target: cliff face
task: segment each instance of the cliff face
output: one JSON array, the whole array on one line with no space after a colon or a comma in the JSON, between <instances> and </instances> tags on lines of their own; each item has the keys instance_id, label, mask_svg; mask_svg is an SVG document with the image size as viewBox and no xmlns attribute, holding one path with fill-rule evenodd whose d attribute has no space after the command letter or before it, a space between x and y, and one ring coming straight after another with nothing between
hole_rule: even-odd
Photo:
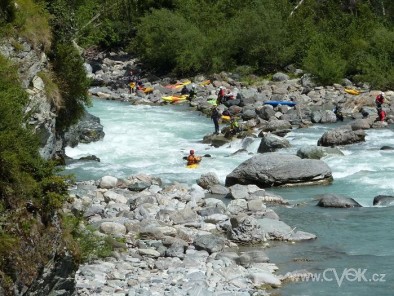
<instances>
[{"instance_id":1,"label":"cliff face","mask_svg":"<svg viewBox=\"0 0 394 296\"><path fill-rule=\"evenodd\" d=\"M16 41L4 40L0 42L0 54L11 60L17 66L22 87L25 88L29 96L29 103L26 107L25 112L28 118L27 123L32 126L35 132L39 137L41 144L40 155L46 159L53 159L62 154L62 140L57 136L55 131L56 117L56 107L54 103L54 98L49 97L45 89L45 84L43 80L39 75L42 72L48 72L49 66L48 58L44 52L34 49L26 42L20 39Z\"/></svg>"},{"instance_id":2,"label":"cliff face","mask_svg":"<svg viewBox=\"0 0 394 296\"><path fill-rule=\"evenodd\" d=\"M15 249L4 264L9 281L0 280L0 295L72 295L75 287L74 278L77 266L72 255L67 251L64 240L62 227L57 217L51 217L51 222L47 225L42 222L41 212L36 210L30 211L21 204L14 212L9 220L10 225L15 225L15 232L19 234L18 224L23 220L30 230L26 232L26 236L20 235L17 245L15 242ZM56 134L56 123L58 102L56 97L52 97L48 91L51 81L47 79L50 75L50 64L44 52L33 48L23 40L0 40L0 54L13 62L18 72L21 86L25 89L29 97L29 101L24 110L26 118L25 125L31 127L38 136L41 144L40 155L45 159L53 159L63 156L64 146L62 138ZM47 86L43 80L48 81Z\"/></svg>"}]
</instances>

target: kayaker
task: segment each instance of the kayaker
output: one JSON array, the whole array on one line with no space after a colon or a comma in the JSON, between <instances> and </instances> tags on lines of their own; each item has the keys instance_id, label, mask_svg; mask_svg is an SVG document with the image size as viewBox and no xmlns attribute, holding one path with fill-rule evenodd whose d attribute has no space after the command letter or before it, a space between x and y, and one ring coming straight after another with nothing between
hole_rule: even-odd
<instances>
[{"instance_id":1,"label":"kayaker","mask_svg":"<svg viewBox=\"0 0 394 296\"><path fill-rule=\"evenodd\" d=\"M195 85L192 85L192 87L190 91L189 92L188 100L191 101L195 98L197 94L196 87Z\"/></svg>"},{"instance_id":2,"label":"kayaker","mask_svg":"<svg viewBox=\"0 0 394 296\"><path fill-rule=\"evenodd\" d=\"M213 120L215 128L215 134L218 135L219 133L219 120L221 117L220 113L217 107L215 106L213 106L211 112L211 119Z\"/></svg>"},{"instance_id":3,"label":"kayaker","mask_svg":"<svg viewBox=\"0 0 394 296\"><path fill-rule=\"evenodd\" d=\"M201 157L195 156L195 154L194 150L190 150L190 153L188 157L187 158L187 165L190 165L197 164L201 161Z\"/></svg>"},{"instance_id":4,"label":"kayaker","mask_svg":"<svg viewBox=\"0 0 394 296\"><path fill-rule=\"evenodd\" d=\"M342 107L340 105L336 104L334 109L333 111L336 116L337 120L343 121L344 119L342 112Z\"/></svg>"},{"instance_id":5,"label":"kayaker","mask_svg":"<svg viewBox=\"0 0 394 296\"><path fill-rule=\"evenodd\" d=\"M377 109L378 108L380 108L384 102L385 96L384 92L381 92L378 96L377 94L375 101Z\"/></svg>"},{"instance_id":6,"label":"kayaker","mask_svg":"<svg viewBox=\"0 0 394 296\"><path fill-rule=\"evenodd\" d=\"M189 90L186 85L184 85L181 91L181 95L185 95L189 94L190 91Z\"/></svg>"},{"instance_id":7,"label":"kayaker","mask_svg":"<svg viewBox=\"0 0 394 296\"><path fill-rule=\"evenodd\" d=\"M230 116L231 118L231 114L229 110L230 109L225 109L222 113L223 116Z\"/></svg>"},{"instance_id":8,"label":"kayaker","mask_svg":"<svg viewBox=\"0 0 394 296\"><path fill-rule=\"evenodd\" d=\"M238 121L236 120L234 116L231 116L230 121L230 133L234 135L238 133L240 130Z\"/></svg>"}]
</instances>

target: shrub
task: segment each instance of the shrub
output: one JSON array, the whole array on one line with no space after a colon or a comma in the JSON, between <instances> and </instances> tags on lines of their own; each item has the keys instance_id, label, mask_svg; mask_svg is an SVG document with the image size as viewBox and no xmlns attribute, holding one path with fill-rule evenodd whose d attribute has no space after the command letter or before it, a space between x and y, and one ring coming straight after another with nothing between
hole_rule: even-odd
<instances>
[{"instance_id":1,"label":"shrub","mask_svg":"<svg viewBox=\"0 0 394 296\"><path fill-rule=\"evenodd\" d=\"M76 217L71 215L64 215L62 218L62 224L64 240L67 244L68 249L72 251L75 258L80 262L87 262L99 258L107 257L112 254L113 248L112 239L109 237L104 237L98 236L94 233L95 229L90 226L85 227L83 222L80 217Z\"/></svg>"},{"instance_id":2,"label":"shrub","mask_svg":"<svg viewBox=\"0 0 394 296\"><path fill-rule=\"evenodd\" d=\"M182 74L200 71L204 69L204 57L203 53L204 37L196 26L187 21L183 16L165 9L155 10L141 19L141 23L137 27L137 35L131 47L139 53L144 64L160 73L165 73L174 72L178 74Z\"/></svg>"},{"instance_id":3,"label":"shrub","mask_svg":"<svg viewBox=\"0 0 394 296\"><path fill-rule=\"evenodd\" d=\"M59 111L57 123L57 129L60 131L64 131L71 125L77 122L84 113L85 105L90 105L91 101L87 91L90 84L90 82L86 75L86 72L83 64L83 60L72 44L66 43L60 43L55 46L54 53L54 70L57 76L56 82L59 87L63 102L61 109Z\"/></svg>"},{"instance_id":4,"label":"shrub","mask_svg":"<svg viewBox=\"0 0 394 296\"><path fill-rule=\"evenodd\" d=\"M42 46L44 50L49 50L51 43L52 36L50 27L49 22L49 15L47 11L46 11L42 2L36 2L32 0L19 0L17 3L17 7L15 17L13 23L17 30L19 35L25 38L35 47L40 47Z\"/></svg>"},{"instance_id":5,"label":"shrub","mask_svg":"<svg viewBox=\"0 0 394 296\"><path fill-rule=\"evenodd\" d=\"M55 81L56 77L54 73L47 71L40 71L40 72L36 74L43 80L45 87L45 91L47 98L51 100L56 109L60 109L63 104L63 102L60 91L59 87L56 83Z\"/></svg>"},{"instance_id":6,"label":"shrub","mask_svg":"<svg viewBox=\"0 0 394 296\"><path fill-rule=\"evenodd\" d=\"M324 85L327 85L339 82L344 76L345 78L346 61L342 59L340 53L335 50L335 45L329 44L328 40L323 40L319 37L317 37L310 47L305 58L303 62L304 69L310 72L314 76L316 80Z\"/></svg>"}]
</instances>

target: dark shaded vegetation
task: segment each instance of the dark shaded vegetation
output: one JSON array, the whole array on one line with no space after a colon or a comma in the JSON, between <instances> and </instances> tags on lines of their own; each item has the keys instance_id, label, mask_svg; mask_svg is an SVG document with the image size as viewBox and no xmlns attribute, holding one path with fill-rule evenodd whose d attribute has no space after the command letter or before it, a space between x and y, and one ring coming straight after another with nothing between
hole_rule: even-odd
<instances>
[{"instance_id":1,"label":"dark shaded vegetation","mask_svg":"<svg viewBox=\"0 0 394 296\"><path fill-rule=\"evenodd\" d=\"M211 73L224 70L231 71L240 66L252 68L255 74L266 75L292 64L311 73L317 81L323 84L331 84L345 77L357 82L367 82L376 88L394 88L393 69L394 45L393 28L394 2L389 0L306 0L302 1L290 0L250 0L240 1L218 0L177 0L147 1L123 0L113 2L93 0L76 1L79 4L69 4L73 13L73 18L68 17L63 6L64 0L51 1L52 7L56 7L67 21L63 22L80 45L86 47L99 45L103 48L122 47L137 55L149 69L163 75L193 75L200 72Z\"/></svg>"}]
</instances>

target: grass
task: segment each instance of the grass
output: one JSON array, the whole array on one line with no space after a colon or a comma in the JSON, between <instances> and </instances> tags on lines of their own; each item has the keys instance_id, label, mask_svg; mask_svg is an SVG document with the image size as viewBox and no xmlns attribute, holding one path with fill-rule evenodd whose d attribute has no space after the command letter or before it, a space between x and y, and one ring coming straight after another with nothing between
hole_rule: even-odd
<instances>
[{"instance_id":1,"label":"grass","mask_svg":"<svg viewBox=\"0 0 394 296\"><path fill-rule=\"evenodd\" d=\"M51 72L46 71L42 71L38 73L37 72L37 76L41 78L43 80L45 87L45 92L48 99L50 99L58 111L61 107L62 107L63 103L59 88L56 82L55 83L54 74Z\"/></svg>"},{"instance_id":2,"label":"grass","mask_svg":"<svg viewBox=\"0 0 394 296\"><path fill-rule=\"evenodd\" d=\"M97 230L90 226L85 226L85 225L82 219L71 215L64 215L62 218L63 236L68 248L72 252L74 257L80 262L88 262L94 259L111 256L117 241L109 236L100 236L94 233Z\"/></svg>"},{"instance_id":3,"label":"grass","mask_svg":"<svg viewBox=\"0 0 394 296\"><path fill-rule=\"evenodd\" d=\"M48 51L50 49L52 37L51 29L49 24L49 20L50 16L45 10L43 6L31 0L15 0L16 12L16 17L12 24L12 28L17 34L28 41L32 44L33 48L41 48L45 51Z\"/></svg>"}]
</instances>

